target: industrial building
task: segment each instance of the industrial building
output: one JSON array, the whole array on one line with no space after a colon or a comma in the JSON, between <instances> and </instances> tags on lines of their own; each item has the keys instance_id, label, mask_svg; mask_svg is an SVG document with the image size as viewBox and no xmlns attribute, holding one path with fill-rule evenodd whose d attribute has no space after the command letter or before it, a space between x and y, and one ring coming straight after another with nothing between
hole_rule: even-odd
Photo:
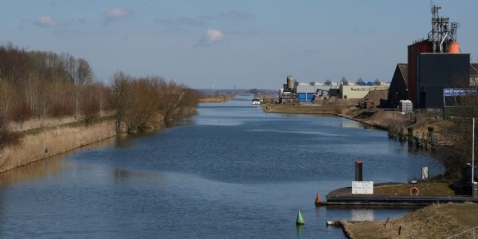
<instances>
[{"instance_id":1,"label":"industrial building","mask_svg":"<svg viewBox=\"0 0 478 239\"><path fill-rule=\"evenodd\" d=\"M438 108L443 107L443 89L456 87L460 82L464 82L470 80L470 53L460 53L460 47L457 41L457 29L460 25L455 22L450 22L448 17L440 17L438 12L441 7L434 5L431 10L432 14L432 29L428 35L428 39L419 40L408 46L408 58L406 83L405 90L400 78L400 76L394 77L389 92L389 104L394 105L403 97L404 89L407 93L407 99L410 100L415 108Z\"/></svg>"},{"instance_id":2,"label":"industrial building","mask_svg":"<svg viewBox=\"0 0 478 239\"><path fill-rule=\"evenodd\" d=\"M348 84L350 85L341 85L339 89L340 89L339 93L338 98L343 99L361 99L365 97L369 92L374 91L386 91L389 89L389 85L369 85L371 84L365 85L352 85Z\"/></svg>"},{"instance_id":3,"label":"industrial building","mask_svg":"<svg viewBox=\"0 0 478 239\"><path fill-rule=\"evenodd\" d=\"M306 83L300 82L296 82L290 74L287 78L285 85L283 83L283 88L279 90L279 94L280 102L309 102L313 101L317 98L322 98L326 99L330 96L329 92L333 89L338 89L338 83L333 83L329 85L324 85L323 83L317 82Z\"/></svg>"},{"instance_id":4,"label":"industrial building","mask_svg":"<svg viewBox=\"0 0 478 239\"><path fill-rule=\"evenodd\" d=\"M296 82L293 77L289 75L285 84L283 84L283 88L279 91L280 102L312 102L318 98L327 99L330 97L335 97L339 99L363 99L370 91L387 91L389 87L387 84L375 85L371 82L364 82L364 84L358 85L351 83L345 84L334 82L330 82L326 86L324 83L316 82L306 83L300 82Z\"/></svg>"},{"instance_id":5,"label":"industrial building","mask_svg":"<svg viewBox=\"0 0 478 239\"><path fill-rule=\"evenodd\" d=\"M395 108L400 105L400 101L407 100L411 101L413 108L444 108L444 89L478 86L478 64L470 64L470 54L461 52L460 46L457 40L457 31L460 23L450 22L449 17L441 17L438 11L442 8L434 4L431 9L432 17L432 28L427 37L414 42L407 47L408 52L407 63L399 63L396 67L390 85L383 85L377 86L372 84L368 85L342 84L333 83L327 85L315 82L309 83L295 82L292 76L287 76L287 81L279 93L280 102L309 102L314 100L318 97L323 98L336 97L340 99L362 99L370 92L377 91L388 91L387 99L380 103L380 107L388 107Z\"/></svg>"},{"instance_id":6,"label":"industrial building","mask_svg":"<svg viewBox=\"0 0 478 239\"><path fill-rule=\"evenodd\" d=\"M408 68L406 63L399 63L397 65L392 78L389 89L388 93L388 97L387 99L388 105L387 107L393 108L398 107L401 100L405 100L408 99Z\"/></svg>"},{"instance_id":7,"label":"industrial building","mask_svg":"<svg viewBox=\"0 0 478 239\"><path fill-rule=\"evenodd\" d=\"M456 53L449 54L441 53L423 53L418 55L417 80L416 105L420 108L439 108L443 107L443 93L445 88L457 88L460 84L463 88L463 82L468 81L467 86L469 86L470 54Z\"/></svg>"},{"instance_id":8,"label":"industrial building","mask_svg":"<svg viewBox=\"0 0 478 239\"><path fill-rule=\"evenodd\" d=\"M475 87L478 86L478 63L472 63L470 66L470 85Z\"/></svg>"}]
</instances>

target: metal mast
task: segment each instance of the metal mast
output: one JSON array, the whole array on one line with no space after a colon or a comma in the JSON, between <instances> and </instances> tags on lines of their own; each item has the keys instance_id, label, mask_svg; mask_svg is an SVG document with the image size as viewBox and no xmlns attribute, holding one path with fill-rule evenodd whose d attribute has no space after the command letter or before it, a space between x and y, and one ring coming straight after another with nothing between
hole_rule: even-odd
<instances>
[{"instance_id":1,"label":"metal mast","mask_svg":"<svg viewBox=\"0 0 478 239\"><path fill-rule=\"evenodd\" d=\"M428 39L432 44L432 52L448 52L449 47L451 42L456 41L457 29L459 27L459 23L455 22L450 23L449 17L439 17L439 10L441 7L434 4L431 9L432 17L432 29L428 35Z\"/></svg>"}]
</instances>

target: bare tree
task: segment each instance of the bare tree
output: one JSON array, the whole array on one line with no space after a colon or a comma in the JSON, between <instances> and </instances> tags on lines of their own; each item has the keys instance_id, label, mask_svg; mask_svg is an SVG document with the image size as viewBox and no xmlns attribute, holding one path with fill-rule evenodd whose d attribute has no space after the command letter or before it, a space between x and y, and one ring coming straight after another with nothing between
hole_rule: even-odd
<instances>
[{"instance_id":1,"label":"bare tree","mask_svg":"<svg viewBox=\"0 0 478 239\"><path fill-rule=\"evenodd\" d=\"M76 72L77 76L77 80L76 84L79 85L86 85L92 82L93 81L93 77L94 75L92 70L88 62L85 60L81 58L80 58L77 60L78 64Z\"/></svg>"},{"instance_id":2,"label":"bare tree","mask_svg":"<svg viewBox=\"0 0 478 239\"><path fill-rule=\"evenodd\" d=\"M115 111L115 127L118 134L124 132L125 127L127 132L134 132L141 131L163 120L169 120L185 114L197 106L197 95L191 90L172 82L167 82L161 77L133 78L119 71L113 75L114 86L110 88L93 82L94 74L88 62L83 59L76 59L68 53L57 54L52 52L28 51L9 45L0 47L0 110L5 120L12 119L21 123L33 116L40 118L74 116L83 121L88 125L100 116L102 108Z\"/></svg>"},{"instance_id":3,"label":"bare tree","mask_svg":"<svg viewBox=\"0 0 478 239\"><path fill-rule=\"evenodd\" d=\"M442 148L440 155L443 157L443 161L448 175L453 179L460 179L463 167L467 164L471 162L472 152L472 145L476 145L477 141L477 137L475 137L475 142L472 143L472 135L478 133L477 128L473 133L472 124L473 118L478 118L478 96L476 92L476 86L470 85L470 81L468 77L456 76L454 80L455 89L460 90L460 96L445 97L447 107L444 107L445 115L449 118L446 122L446 126L441 134L446 135L447 142L452 145Z\"/></svg>"},{"instance_id":4,"label":"bare tree","mask_svg":"<svg viewBox=\"0 0 478 239\"><path fill-rule=\"evenodd\" d=\"M362 78L358 78L356 82L357 85L361 85L364 81L363 82Z\"/></svg>"},{"instance_id":5,"label":"bare tree","mask_svg":"<svg viewBox=\"0 0 478 239\"><path fill-rule=\"evenodd\" d=\"M122 125L125 118L126 111L128 102L127 88L129 83L130 78L131 77L120 71L115 73L113 80L114 81L113 92L114 98L115 120L115 127L117 134L122 133Z\"/></svg>"},{"instance_id":6,"label":"bare tree","mask_svg":"<svg viewBox=\"0 0 478 239\"><path fill-rule=\"evenodd\" d=\"M142 132L149 128L153 127L158 116L158 102L157 97L158 89L158 85L156 81L148 78L143 78L139 79L132 80L127 90L129 96L128 99L128 104L125 111L125 116L124 120L126 124L129 133Z\"/></svg>"},{"instance_id":7,"label":"bare tree","mask_svg":"<svg viewBox=\"0 0 478 239\"><path fill-rule=\"evenodd\" d=\"M343 85L348 85L348 82L346 78L344 77L342 77L341 82Z\"/></svg>"},{"instance_id":8,"label":"bare tree","mask_svg":"<svg viewBox=\"0 0 478 239\"><path fill-rule=\"evenodd\" d=\"M100 94L101 89L98 88L93 85L84 88L81 92L80 96L79 119L83 121L87 126L90 124L99 117L100 109L99 92Z\"/></svg>"},{"instance_id":9,"label":"bare tree","mask_svg":"<svg viewBox=\"0 0 478 239\"><path fill-rule=\"evenodd\" d=\"M27 104L26 101L21 101L14 105L14 106L12 110L11 116L10 116L13 121L20 123L21 126L23 126L23 124L26 120L30 119L33 115L33 114Z\"/></svg>"},{"instance_id":10,"label":"bare tree","mask_svg":"<svg viewBox=\"0 0 478 239\"><path fill-rule=\"evenodd\" d=\"M3 114L0 114L0 150L4 148L5 146L18 144L20 142L19 139L19 135L16 133L11 131L8 126L8 121Z\"/></svg>"}]
</instances>

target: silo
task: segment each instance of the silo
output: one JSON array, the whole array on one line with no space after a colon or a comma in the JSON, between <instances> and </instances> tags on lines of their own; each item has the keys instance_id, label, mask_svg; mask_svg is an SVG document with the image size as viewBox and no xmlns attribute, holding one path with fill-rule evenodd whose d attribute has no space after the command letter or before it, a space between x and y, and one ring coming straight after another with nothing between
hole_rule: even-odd
<instances>
[{"instance_id":1,"label":"silo","mask_svg":"<svg viewBox=\"0 0 478 239\"><path fill-rule=\"evenodd\" d=\"M413 44L408 46L408 66L407 64L408 72L408 85L407 83L408 93L407 98L413 102L415 109L417 102L418 95L417 97L418 92L417 87L417 56L421 53L427 53L431 52L432 45L427 39L422 41L416 42Z\"/></svg>"},{"instance_id":2,"label":"silo","mask_svg":"<svg viewBox=\"0 0 478 239\"><path fill-rule=\"evenodd\" d=\"M289 75L288 77L287 75L287 87L289 91L292 91L294 88L294 81L293 77Z\"/></svg>"},{"instance_id":3,"label":"silo","mask_svg":"<svg viewBox=\"0 0 478 239\"><path fill-rule=\"evenodd\" d=\"M449 49L449 53L460 53L460 47L458 42L452 42L450 45Z\"/></svg>"}]
</instances>

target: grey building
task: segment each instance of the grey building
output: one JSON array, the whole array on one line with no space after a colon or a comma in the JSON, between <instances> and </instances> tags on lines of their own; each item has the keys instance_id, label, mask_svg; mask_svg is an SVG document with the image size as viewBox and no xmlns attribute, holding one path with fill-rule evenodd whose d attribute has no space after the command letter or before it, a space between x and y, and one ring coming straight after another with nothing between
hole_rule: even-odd
<instances>
[{"instance_id":1,"label":"grey building","mask_svg":"<svg viewBox=\"0 0 478 239\"><path fill-rule=\"evenodd\" d=\"M295 85L294 89L294 93L295 93L298 101L301 102L310 102L312 101L317 97L329 98L329 90L332 88L337 88L337 86L324 85L316 82L306 83L297 82Z\"/></svg>"},{"instance_id":2,"label":"grey building","mask_svg":"<svg viewBox=\"0 0 478 239\"><path fill-rule=\"evenodd\" d=\"M469 81L470 77L470 53L420 53L417 58L417 89L416 96L418 108L439 108L443 107L443 88L455 88Z\"/></svg>"},{"instance_id":3,"label":"grey building","mask_svg":"<svg viewBox=\"0 0 478 239\"><path fill-rule=\"evenodd\" d=\"M388 105L387 107L394 108L398 106L401 100L405 100L407 99L408 89L408 85L407 87L408 81L408 65L405 63L399 63L397 65L389 88L387 101Z\"/></svg>"}]
</instances>

